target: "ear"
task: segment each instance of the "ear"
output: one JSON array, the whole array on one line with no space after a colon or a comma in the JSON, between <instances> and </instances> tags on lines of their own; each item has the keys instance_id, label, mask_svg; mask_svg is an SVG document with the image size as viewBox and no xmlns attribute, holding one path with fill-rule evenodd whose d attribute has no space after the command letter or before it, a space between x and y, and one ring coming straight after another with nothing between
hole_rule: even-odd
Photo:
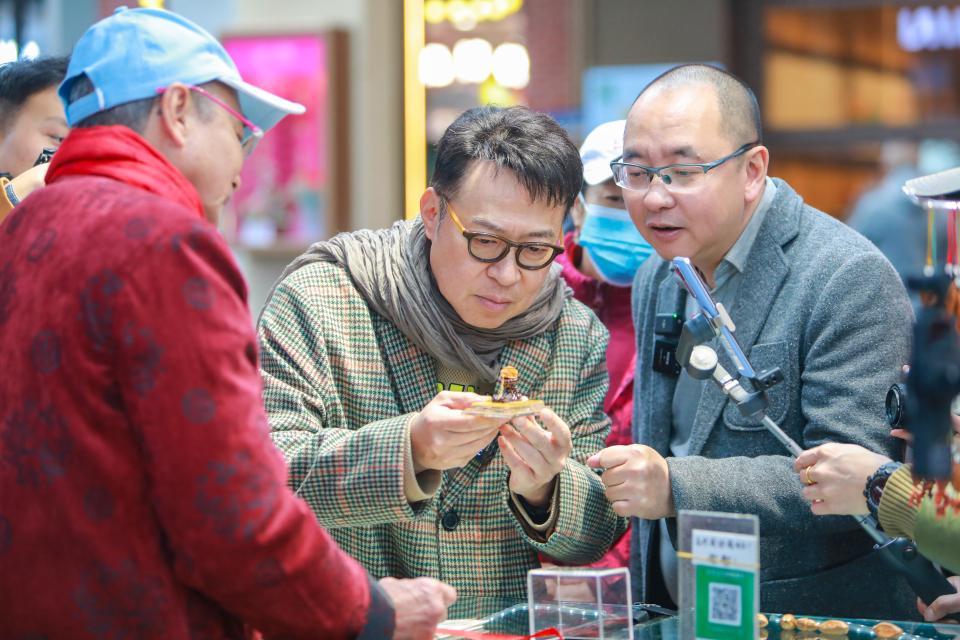
<instances>
[{"instance_id":1,"label":"ear","mask_svg":"<svg viewBox=\"0 0 960 640\"><path fill-rule=\"evenodd\" d=\"M192 102L193 97L189 89L183 83L173 83L160 95L159 104L159 128L173 146L181 148L186 146L188 116L192 109Z\"/></svg>"},{"instance_id":2,"label":"ear","mask_svg":"<svg viewBox=\"0 0 960 640\"><path fill-rule=\"evenodd\" d=\"M424 226L426 235L429 240L433 241L437 233L440 221L440 196L432 187L428 187L421 196L420 203L420 213Z\"/></svg>"},{"instance_id":3,"label":"ear","mask_svg":"<svg viewBox=\"0 0 960 640\"><path fill-rule=\"evenodd\" d=\"M747 202L752 202L759 198L762 193L766 178L769 160L769 152L767 148L761 145L751 150L746 165L746 179L744 197Z\"/></svg>"}]
</instances>

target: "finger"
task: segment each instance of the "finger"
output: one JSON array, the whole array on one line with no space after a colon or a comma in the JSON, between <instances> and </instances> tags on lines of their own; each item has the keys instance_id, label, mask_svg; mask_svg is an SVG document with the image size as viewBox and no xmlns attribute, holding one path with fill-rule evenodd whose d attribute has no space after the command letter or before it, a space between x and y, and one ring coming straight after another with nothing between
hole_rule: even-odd
<instances>
[{"instance_id":1,"label":"finger","mask_svg":"<svg viewBox=\"0 0 960 640\"><path fill-rule=\"evenodd\" d=\"M535 448L542 451L552 447L552 442L550 433L541 428L532 418L523 418L521 419L515 419L510 423L519 435L525 439Z\"/></svg>"},{"instance_id":2,"label":"finger","mask_svg":"<svg viewBox=\"0 0 960 640\"><path fill-rule=\"evenodd\" d=\"M816 447L805 451L798 456L794 462L794 469L798 472L805 467L811 466L818 461L820 452L820 447Z\"/></svg>"},{"instance_id":3,"label":"finger","mask_svg":"<svg viewBox=\"0 0 960 640\"><path fill-rule=\"evenodd\" d=\"M606 469L608 473L610 469L620 466L632 459L634 456L639 455L639 450L633 446L627 445L617 445L601 450L597 455L599 458L599 466Z\"/></svg>"},{"instance_id":4,"label":"finger","mask_svg":"<svg viewBox=\"0 0 960 640\"><path fill-rule=\"evenodd\" d=\"M533 472L527 463L512 445L503 435L498 438L498 443L505 461L512 471L517 472L524 473L532 476Z\"/></svg>"},{"instance_id":5,"label":"finger","mask_svg":"<svg viewBox=\"0 0 960 640\"><path fill-rule=\"evenodd\" d=\"M890 430L890 435L894 437L905 441L911 444L913 439L912 433L905 429L900 428Z\"/></svg>"},{"instance_id":6,"label":"finger","mask_svg":"<svg viewBox=\"0 0 960 640\"><path fill-rule=\"evenodd\" d=\"M815 500L823 500L825 496L823 491L819 484L812 484L804 487L801 491L802 496L807 502L811 503Z\"/></svg>"},{"instance_id":7,"label":"finger","mask_svg":"<svg viewBox=\"0 0 960 640\"><path fill-rule=\"evenodd\" d=\"M432 402L451 409L464 409L476 402L490 400L490 396L483 396L475 393L469 392L441 391L434 398Z\"/></svg>"},{"instance_id":8,"label":"finger","mask_svg":"<svg viewBox=\"0 0 960 640\"><path fill-rule=\"evenodd\" d=\"M836 515L837 513L829 502L822 499L816 499L811 504L811 510L813 514L818 516L829 515Z\"/></svg>"},{"instance_id":9,"label":"finger","mask_svg":"<svg viewBox=\"0 0 960 640\"><path fill-rule=\"evenodd\" d=\"M554 443L560 446L567 451L572 450L572 437L570 429L566 422L562 419L550 408L545 408L540 411L539 415L540 419L547 430L553 437Z\"/></svg>"},{"instance_id":10,"label":"finger","mask_svg":"<svg viewBox=\"0 0 960 640\"><path fill-rule=\"evenodd\" d=\"M625 500L620 500L611 503L611 508L616 514L622 517L634 516L634 509L631 501Z\"/></svg>"},{"instance_id":11,"label":"finger","mask_svg":"<svg viewBox=\"0 0 960 640\"><path fill-rule=\"evenodd\" d=\"M609 468L606 469L601 477L601 480L605 487L610 488L625 484L629 475L624 467L620 466L619 467Z\"/></svg>"},{"instance_id":12,"label":"finger","mask_svg":"<svg viewBox=\"0 0 960 640\"><path fill-rule=\"evenodd\" d=\"M602 452L598 452L587 458L586 463L589 467L596 469L603 469L602 465L600 461L600 453Z\"/></svg>"},{"instance_id":13,"label":"finger","mask_svg":"<svg viewBox=\"0 0 960 640\"><path fill-rule=\"evenodd\" d=\"M512 425L502 425L500 432L501 436L507 439L513 447L516 452L522 457L528 466L535 470L540 470L548 465L548 461L545 457L543 452L538 449L521 435L517 431Z\"/></svg>"},{"instance_id":14,"label":"finger","mask_svg":"<svg viewBox=\"0 0 960 640\"><path fill-rule=\"evenodd\" d=\"M502 419L469 415L457 410L449 410L441 407L433 417L433 421L442 424L444 429L463 433L485 431L494 431L502 424Z\"/></svg>"},{"instance_id":15,"label":"finger","mask_svg":"<svg viewBox=\"0 0 960 640\"><path fill-rule=\"evenodd\" d=\"M924 619L928 621L936 621L941 619L952 613L960 612L960 595L955 593L946 595L939 597L930 604L924 614Z\"/></svg>"}]
</instances>

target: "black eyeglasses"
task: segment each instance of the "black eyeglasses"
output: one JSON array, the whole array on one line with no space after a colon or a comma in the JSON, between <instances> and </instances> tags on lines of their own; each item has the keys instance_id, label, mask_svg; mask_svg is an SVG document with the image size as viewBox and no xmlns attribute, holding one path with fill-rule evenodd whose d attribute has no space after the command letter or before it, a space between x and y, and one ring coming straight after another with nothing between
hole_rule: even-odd
<instances>
[{"instance_id":1,"label":"black eyeglasses","mask_svg":"<svg viewBox=\"0 0 960 640\"><path fill-rule=\"evenodd\" d=\"M524 242L518 243L492 233L467 231L457 216L449 201L445 201L446 207L449 211L452 219L468 243L468 251L473 258L481 262L490 263L496 263L503 259L512 248L516 248L515 259L518 267L528 270L538 270L546 267L554 261L558 255L564 251L563 247L549 243L539 242Z\"/></svg>"},{"instance_id":2,"label":"black eyeglasses","mask_svg":"<svg viewBox=\"0 0 960 640\"><path fill-rule=\"evenodd\" d=\"M743 145L733 152L717 160L707 163L684 163L653 167L621 161L612 161L610 165L616 184L625 189L643 192L647 191L651 186L654 176L659 176L666 187L672 191L680 191L693 190L701 184L707 172L713 169L759 145L758 140Z\"/></svg>"}]
</instances>

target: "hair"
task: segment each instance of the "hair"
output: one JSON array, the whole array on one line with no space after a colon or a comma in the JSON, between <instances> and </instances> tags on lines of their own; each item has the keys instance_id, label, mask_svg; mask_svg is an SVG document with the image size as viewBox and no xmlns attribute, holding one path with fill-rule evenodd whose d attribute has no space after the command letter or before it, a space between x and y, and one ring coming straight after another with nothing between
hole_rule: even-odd
<instances>
[{"instance_id":1,"label":"hair","mask_svg":"<svg viewBox=\"0 0 960 640\"><path fill-rule=\"evenodd\" d=\"M725 131L739 144L751 142L762 143L762 127L760 109L755 94L747 84L735 75L713 66L702 64L687 64L672 68L656 78L639 93L637 100L651 89L658 88L670 88L692 84L707 84L713 87L718 100L720 114Z\"/></svg>"},{"instance_id":2,"label":"hair","mask_svg":"<svg viewBox=\"0 0 960 640\"><path fill-rule=\"evenodd\" d=\"M73 125L74 128L85 128L97 126L119 125L128 127L139 134L143 134L151 112L159 96L124 103L93 114ZM67 103L71 104L75 101L89 94L94 92L94 86L85 73L72 80L69 89ZM206 100L194 100L194 105L203 120L210 118L211 112Z\"/></svg>"},{"instance_id":3,"label":"hair","mask_svg":"<svg viewBox=\"0 0 960 640\"><path fill-rule=\"evenodd\" d=\"M0 65L0 130L6 130L11 125L19 111L32 96L51 87L57 87L66 75L69 59L65 57L41 57L33 59L24 59Z\"/></svg>"},{"instance_id":4,"label":"hair","mask_svg":"<svg viewBox=\"0 0 960 640\"><path fill-rule=\"evenodd\" d=\"M447 129L438 143L435 167L431 185L441 195L449 198L455 196L466 173L474 161L488 161L494 163L497 170L508 169L514 173L533 201L543 201L552 206L563 206L565 210L572 205L581 189L583 169L578 150L562 127L548 115L532 111L524 107L501 107L485 106L470 109L459 116Z\"/></svg>"}]
</instances>

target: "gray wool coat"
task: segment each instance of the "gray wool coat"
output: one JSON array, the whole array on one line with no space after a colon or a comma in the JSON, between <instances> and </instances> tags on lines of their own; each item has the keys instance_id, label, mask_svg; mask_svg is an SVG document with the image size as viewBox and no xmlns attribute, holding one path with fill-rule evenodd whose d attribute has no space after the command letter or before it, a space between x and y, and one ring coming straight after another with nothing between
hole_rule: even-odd
<instances>
[{"instance_id":1,"label":"gray wool coat","mask_svg":"<svg viewBox=\"0 0 960 640\"><path fill-rule=\"evenodd\" d=\"M785 182L775 179L778 190L748 257L737 296L730 310L739 342L757 370L779 366L786 380L771 390L768 415L805 449L831 441L855 443L895 458L898 450L884 419L884 395L908 360L912 313L904 287L891 265L872 244L837 220L809 206ZM676 509L758 514L761 538L761 611L894 619L916 618L915 597L903 579L893 574L872 550L872 542L849 517L815 517L801 495L801 483L784 448L758 421L747 419L708 381L696 412L688 457L669 457L673 394L677 379L652 371L655 313L675 311L678 287L666 261L654 256L640 268L634 284L633 313L638 343L635 395L634 440L654 448L667 459ZM651 541L657 522L634 521L632 570L638 596L642 602L648 588L647 561L657 550ZM736 370L721 349L721 363L731 372ZM675 519L668 520L668 528L676 544Z\"/></svg>"}]
</instances>

